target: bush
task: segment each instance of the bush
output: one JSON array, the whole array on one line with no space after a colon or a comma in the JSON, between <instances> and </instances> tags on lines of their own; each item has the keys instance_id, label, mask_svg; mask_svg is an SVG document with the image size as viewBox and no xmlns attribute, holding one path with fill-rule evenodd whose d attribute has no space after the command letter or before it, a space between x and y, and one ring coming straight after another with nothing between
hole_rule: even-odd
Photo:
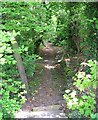
<instances>
[{"instance_id":1,"label":"bush","mask_svg":"<svg viewBox=\"0 0 98 120\"><path fill-rule=\"evenodd\" d=\"M73 78L74 79L73 86L74 89L71 89L65 90L64 99L65 99L67 103L67 107L72 110L78 110L80 113L81 114L87 117L89 117L94 114L96 106L95 107L96 102L95 97L95 93L98 83L98 81L96 79L96 71L98 71L98 68L96 66L96 61L94 60L88 60L87 63L82 63L81 66L81 70L78 71ZM85 69L85 70L83 69L84 67Z\"/></svg>"},{"instance_id":2,"label":"bush","mask_svg":"<svg viewBox=\"0 0 98 120\"><path fill-rule=\"evenodd\" d=\"M39 56L35 54L30 55L32 56L29 55L23 56L23 60L24 66L26 69L25 69L28 77L31 78L33 77L36 67L37 63L36 65L36 61L40 58L38 58Z\"/></svg>"},{"instance_id":3,"label":"bush","mask_svg":"<svg viewBox=\"0 0 98 120\"><path fill-rule=\"evenodd\" d=\"M14 30L12 33L8 32L0 31L0 63L2 66L2 68L0 72L1 79L0 84L0 89L1 87L0 94L0 99L1 97L0 102L1 107L0 112L0 119L11 118L15 117L14 116L14 112L18 110L21 106L21 104L23 104L25 100L25 96L23 95L27 92L25 91L24 90L25 86L23 85L22 84L21 80L16 79L15 80L13 76L12 78L12 74L11 71L12 71L14 75L15 73L14 74L13 70L12 66L14 66L14 68L16 68L15 65L16 67L16 62L13 56L13 50L11 46L11 42L13 42L15 38L16 34Z\"/></svg>"},{"instance_id":4,"label":"bush","mask_svg":"<svg viewBox=\"0 0 98 120\"><path fill-rule=\"evenodd\" d=\"M21 106L21 103L22 105L25 101L25 98L24 93L26 93L19 90L24 88L24 87L21 83L21 81L19 80L8 79L6 80L3 79L2 81L2 85L1 83L2 87L0 93L1 96L2 94L2 100L1 98L0 103L2 106L2 113L0 113L2 116L0 116L2 119L7 118L14 118L14 112L19 110Z\"/></svg>"}]
</instances>

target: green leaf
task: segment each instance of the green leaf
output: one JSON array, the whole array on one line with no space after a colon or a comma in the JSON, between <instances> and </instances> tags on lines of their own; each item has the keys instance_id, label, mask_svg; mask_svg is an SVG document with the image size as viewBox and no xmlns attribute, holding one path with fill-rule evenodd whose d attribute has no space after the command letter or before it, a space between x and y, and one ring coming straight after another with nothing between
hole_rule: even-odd
<instances>
[{"instance_id":1,"label":"green leaf","mask_svg":"<svg viewBox=\"0 0 98 120\"><path fill-rule=\"evenodd\" d=\"M82 96L83 99L87 99L88 97L85 95Z\"/></svg>"},{"instance_id":2,"label":"green leaf","mask_svg":"<svg viewBox=\"0 0 98 120\"><path fill-rule=\"evenodd\" d=\"M2 47L0 47L0 53L4 53L4 49L3 51Z\"/></svg>"},{"instance_id":3,"label":"green leaf","mask_svg":"<svg viewBox=\"0 0 98 120\"><path fill-rule=\"evenodd\" d=\"M87 109L86 108L85 115L86 116L87 116L91 114L91 110Z\"/></svg>"},{"instance_id":4,"label":"green leaf","mask_svg":"<svg viewBox=\"0 0 98 120\"><path fill-rule=\"evenodd\" d=\"M6 46L2 46L2 49L5 50L6 48Z\"/></svg>"},{"instance_id":5,"label":"green leaf","mask_svg":"<svg viewBox=\"0 0 98 120\"><path fill-rule=\"evenodd\" d=\"M79 72L77 76L79 78L83 78L85 76L85 72Z\"/></svg>"},{"instance_id":6,"label":"green leaf","mask_svg":"<svg viewBox=\"0 0 98 120\"><path fill-rule=\"evenodd\" d=\"M1 65L5 64L6 60L5 58L0 58L0 64L3 64Z\"/></svg>"},{"instance_id":7,"label":"green leaf","mask_svg":"<svg viewBox=\"0 0 98 120\"><path fill-rule=\"evenodd\" d=\"M94 113L90 114L91 119L92 118L96 118L96 114L92 114Z\"/></svg>"},{"instance_id":8,"label":"green leaf","mask_svg":"<svg viewBox=\"0 0 98 120\"><path fill-rule=\"evenodd\" d=\"M98 31L98 21L97 19L95 26Z\"/></svg>"},{"instance_id":9,"label":"green leaf","mask_svg":"<svg viewBox=\"0 0 98 120\"><path fill-rule=\"evenodd\" d=\"M69 89L64 91L67 93L71 92L70 91Z\"/></svg>"},{"instance_id":10,"label":"green leaf","mask_svg":"<svg viewBox=\"0 0 98 120\"><path fill-rule=\"evenodd\" d=\"M80 99L79 105L82 106L84 105L84 102L81 100Z\"/></svg>"},{"instance_id":11,"label":"green leaf","mask_svg":"<svg viewBox=\"0 0 98 120\"><path fill-rule=\"evenodd\" d=\"M93 18L93 20L97 20L97 18Z\"/></svg>"},{"instance_id":12,"label":"green leaf","mask_svg":"<svg viewBox=\"0 0 98 120\"><path fill-rule=\"evenodd\" d=\"M24 51L28 51L28 47L26 47L25 46Z\"/></svg>"},{"instance_id":13,"label":"green leaf","mask_svg":"<svg viewBox=\"0 0 98 120\"><path fill-rule=\"evenodd\" d=\"M4 54L0 54L0 59L3 55Z\"/></svg>"},{"instance_id":14,"label":"green leaf","mask_svg":"<svg viewBox=\"0 0 98 120\"><path fill-rule=\"evenodd\" d=\"M83 115L84 114L84 110L83 109L79 109L79 112Z\"/></svg>"},{"instance_id":15,"label":"green leaf","mask_svg":"<svg viewBox=\"0 0 98 120\"><path fill-rule=\"evenodd\" d=\"M8 79L8 82L12 82L13 80L12 79Z\"/></svg>"},{"instance_id":16,"label":"green leaf","mask_svg":"<svg viewBox=\"0 0 98 120\"><path fill-rule=\"evenodd\" d=\"M95 94L92 92L90 92L90 95L93 97L95 97Z\"/></svg>"},{"instance_id":17,"label":"green leaf","mask_svg":"<svg viewBox=\"0 0 98 120\"><path fill-rule=\"evenodd\" d=\"M71 97L74 98L76 94L76 91L72 91L74 92L70 93Z\"/></svg>"}]
</instances>

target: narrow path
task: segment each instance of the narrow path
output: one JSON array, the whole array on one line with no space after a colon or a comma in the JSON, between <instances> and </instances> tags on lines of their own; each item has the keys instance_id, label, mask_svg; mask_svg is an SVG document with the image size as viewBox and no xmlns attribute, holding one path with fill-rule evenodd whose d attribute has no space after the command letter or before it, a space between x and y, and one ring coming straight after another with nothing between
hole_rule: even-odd
<instances>
[{"instance_id":1,"label":"narrow path","mask_svg":"<svg viewBox=\"0 0 98 120\"><path fill-rule=\"evenodd\" d=\"M34 107L44 106L53 105L61 104L61 100L63 102L62 105L64 102L63 98L60 94L60 90L58 87L58 89L56 88L57 84L58 83L59 88L62 85L60 85L61 83L59 83L57 82L59 81L54 81L53 78L54 80L52 73L57 70L57 67L61 67L60 66L56 64L54 64L58 61L56 60L55 59L57 55L57 52L61 49L57 47L55 47L53 46L48 44L46 48L43 48L40 52L41 56L42 54L43 60L40 61L40 65L41 65L43 70L42 77L40 83L41 83L39 88L38 91L38 92L35 96L35 98L33 102ZM62 78L58 78L60 79L60 80L58 80L62 82ZM64 81L65 83L64 79L62 84L63 84L64 86ZM58 72L57 74L59 74Z\"/></svg>"},{"instance_id":2,"label":"narrow path","mask_svg":"<svg viewBox=\"0 0 98 120\"><path fill-rule=\"evenodd\" d=\"M41 66L42 70L42 75L40 79L40 85L37 91L37 92L33 98L30 105L28 101L26 107L31 108L29 109L24 109L24 111L28 110L32 110L33 111L31 115L31 116L39 118L40 117L45 118L43 117L49 118L53 117L54 118L62 118L66 117L64 113L63 112L63 107L65 103L65 100L63 99L63 95L61 94L64 87L64 84L66 84L62 75L62 69L59 64L55 64L57 63L57 59L58 59L62 56L58 56L62 53L60 53L61 49L59 47L55 47L50 44L47 44L47 47L45 47L39 51L39 53L43 58L44 59L39 61L39 65ZM26 114L25 112L24 114ZM29 113L30 115L30 112ZM37 115L38 114L40 115Z\"/></svg>"}]
</instances>

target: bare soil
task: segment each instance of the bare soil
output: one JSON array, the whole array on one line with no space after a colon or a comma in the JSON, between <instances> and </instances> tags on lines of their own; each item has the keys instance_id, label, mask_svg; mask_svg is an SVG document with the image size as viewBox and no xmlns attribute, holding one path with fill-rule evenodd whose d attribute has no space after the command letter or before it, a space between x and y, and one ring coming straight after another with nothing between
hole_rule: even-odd
<instances>
[{"instance_id":1,"label":"bare soil","mask_svg":"<svg viewBox=\"0 0 98 120\"><path fill-rule=\"evenodd\" d=\"M60 65L60 64L57 63L57 60L61 58L62 52L60 51L62 51L60 47L56 47L51 44L48 43L46 48L45 46L44 48L39 50L39 53L43 59L39 61L38 62L39 66L40 65L42 69L42 74L40 79L40 83L39 88L35 91L37 91L35 95L31 97L33 98L32 100L28 100L24 106L23 109L26 110L33 110L33 107L40 107L52 105L59 105L62 107L59 109L63 109L64 103L65 105L65 100L63 99L63 95L65 88L66 84L65 80L63 76L63 70ZM35 77L37 77L36 75Z\"/></svg>"},{"instance_id":2,"label":"bare soil","mask_svg":"<svg viewBox=\"0 0 98 120\"><path fill-rule=\"evenodd\" d=\"M59 64L56 64L57 62L56 58L58 54L58 51L62 50L58 47L52 46L52 45L48 43L47 47L45 47L39 51L41 56L43 57L43 60L39 61L39 65L43 66L42 67L42 76L40 82L40 86L37 93L34 97L33 105L37 107L40 106L47 106L52 105L63 104L64 100L63 101L63 97L60 92L61 92L60 89L61 87L62 89L62 85L66 84L64 80L64 79L61 78L62 72L62 71ZM56 81L54 78L55 75ZM58 75L59 73L59 77L58 79ZM57 70L60 69L60 71ZM59 78L59 83L58 81Z\"/></svg>"}]
</instances>

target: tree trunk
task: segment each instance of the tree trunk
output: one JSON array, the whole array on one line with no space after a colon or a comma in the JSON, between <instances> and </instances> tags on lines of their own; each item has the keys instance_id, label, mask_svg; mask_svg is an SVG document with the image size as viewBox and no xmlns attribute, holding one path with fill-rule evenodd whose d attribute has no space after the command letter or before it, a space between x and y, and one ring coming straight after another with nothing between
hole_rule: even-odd
<instances>
[{"instance_id":1,"label":"tree trunk","mask_svg":"<svg viewBox=\"0 0 98 120\"><path fill-rule=\"evenodd\" d=\"M27 98L30 97L30 90L29 89L27 77L25 71L22 61L22 59L20 55L16 50L18 50L18 44L16 40L14 44L12 44L12 45L14 52L14 56L17 62L17 65L20 76L23 84L25 84L25 88L27 92L26 98L27 96Z\"/></svg>"}]
</instances>

